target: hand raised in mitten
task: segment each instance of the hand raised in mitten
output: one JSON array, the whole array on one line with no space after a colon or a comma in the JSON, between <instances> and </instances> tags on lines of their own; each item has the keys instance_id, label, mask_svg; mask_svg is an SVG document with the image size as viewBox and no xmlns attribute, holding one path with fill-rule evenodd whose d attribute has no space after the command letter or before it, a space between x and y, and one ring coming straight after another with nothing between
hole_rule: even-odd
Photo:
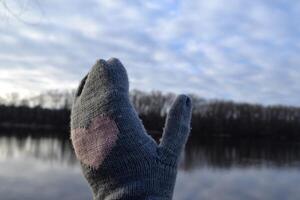
<instances>
[{"instance_id":1,"label":"hand raised in mitten","mask_svg":"<svg viewBox=\"0 0 300 200\"><path fill-rule=\"evenodd\" d=\"M161 142L159 145L147 134L136 112L130 102L129 97L129 85L126 71L122 64L118 60L113 58L107 61L100 60L96 63L88 74L81 82L77 90L71 113L71 137L76 155L81 164L84 175L93 190L94 198L98 200L109 199L172 199L173 192L177 171L178 160L181 152L184 147L190 130L191 110L192 106L189 97L182 95L178 96L171 108L168 115L166 125Z\"/></svg>"}]
</instances>

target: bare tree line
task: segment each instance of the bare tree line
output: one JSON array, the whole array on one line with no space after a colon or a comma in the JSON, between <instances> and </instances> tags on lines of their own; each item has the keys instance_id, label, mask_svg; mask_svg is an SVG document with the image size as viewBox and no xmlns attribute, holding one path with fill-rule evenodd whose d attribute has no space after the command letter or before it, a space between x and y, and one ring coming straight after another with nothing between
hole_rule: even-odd
<instances>
[{"instance_id":1,"label":"bare tree line","mask_svg":"<svg viewBox=\"0 0 300 200\"><path fill-rule=\"evenodd\" d=\"M216 100L206 100L195 95L190 95L193 102L193 109L192 132L193 137L209 138L214 137L231 137L243 139L244 138L254 138L291 139L296 139L300 138L300 108L288 106L264 106L257 104L237 103L228 101ZM53 90L25 99L19 97L16 93L8 95L5 99L0 99L0 128L20 127L19 128L29 127L33 129L47 129L55 131L67 132L69 127L69 117L74 91L63 91ZM132 90L130 96L131 100L147 129L153 132L161 133L163 128L166 115L175 97L174 93L163 93L159 91L154 91L149 93L136 90Z\"/></svg>"}]
</instances>

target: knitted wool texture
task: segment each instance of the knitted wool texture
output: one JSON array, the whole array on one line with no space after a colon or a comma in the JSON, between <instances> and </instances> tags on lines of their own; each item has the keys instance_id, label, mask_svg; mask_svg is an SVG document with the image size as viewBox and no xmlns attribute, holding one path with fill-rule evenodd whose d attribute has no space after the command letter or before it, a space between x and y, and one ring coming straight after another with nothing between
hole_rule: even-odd
<instances>
[{"instance_id":1,"label":"knitted wool texture","mask_svg":"<svg viewBox=\"0 0 300 200\"><path fill-rule=\"evenodd\" d=\"M191 111L192 107L189 97L182 95L178 96L171 108L168 115L162 139L159 145L147 134L136 112L130 102L129 97L129 86L127 74L125 69L118 59L113 58L107 61L99 59L88 74L81 82L77 90L71 113L71 137L73 146L77 157L80 161L83 173L92 189L95 200L128 200L139 200L143 199L152 200L168 200L172 198L177 171L179 156L186 143L190 129Z\"/></svg>"}]
</instances>

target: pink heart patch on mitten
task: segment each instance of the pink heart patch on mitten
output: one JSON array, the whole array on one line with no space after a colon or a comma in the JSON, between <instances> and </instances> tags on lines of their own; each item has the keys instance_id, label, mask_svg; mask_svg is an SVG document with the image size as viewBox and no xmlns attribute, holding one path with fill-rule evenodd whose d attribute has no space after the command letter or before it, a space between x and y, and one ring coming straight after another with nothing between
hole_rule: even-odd
<instances>
[{"instance_id":1,"label":"pink heart patch on mitten","mask_svg":"<svg viewBox=\"0 0 300 200\"><path fill-rule=\"evenodd\" d=\"M97 169L99 167L115 145L116 143L119 131L117 125L113 120L108 117L104 116L100 116L93 119L90 124L88 128L77 128L71 131L71 138L75 151L76 156L81 162L89 166Z\"/></svg>"}]
</instances>

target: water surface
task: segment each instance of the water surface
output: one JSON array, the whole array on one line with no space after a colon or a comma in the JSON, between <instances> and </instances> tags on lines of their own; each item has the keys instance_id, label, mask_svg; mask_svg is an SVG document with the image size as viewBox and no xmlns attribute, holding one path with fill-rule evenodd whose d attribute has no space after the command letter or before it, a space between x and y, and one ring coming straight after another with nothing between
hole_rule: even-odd
<instances>
[{"instance_id":1,"label":"water surface","mask_svg":"<svg viewBox=\"0 0 300 200\"><path fill-rule=\"evenodd\" d=\"M235 141L228 139L200 140L196 138L190 138L183 156L178 175L175 188L174 199L209 200L219 199L226 200L239 200L262 199L266 200L299 199L300 195L298 188L300 181L300 145L296 143L261 141ZM52 199L79 200L92 198L89 187L83 177L68 140L52 137L32 137L0 136L0 197L4 200L48 200Z\"/></svg>"}]
</instances>

